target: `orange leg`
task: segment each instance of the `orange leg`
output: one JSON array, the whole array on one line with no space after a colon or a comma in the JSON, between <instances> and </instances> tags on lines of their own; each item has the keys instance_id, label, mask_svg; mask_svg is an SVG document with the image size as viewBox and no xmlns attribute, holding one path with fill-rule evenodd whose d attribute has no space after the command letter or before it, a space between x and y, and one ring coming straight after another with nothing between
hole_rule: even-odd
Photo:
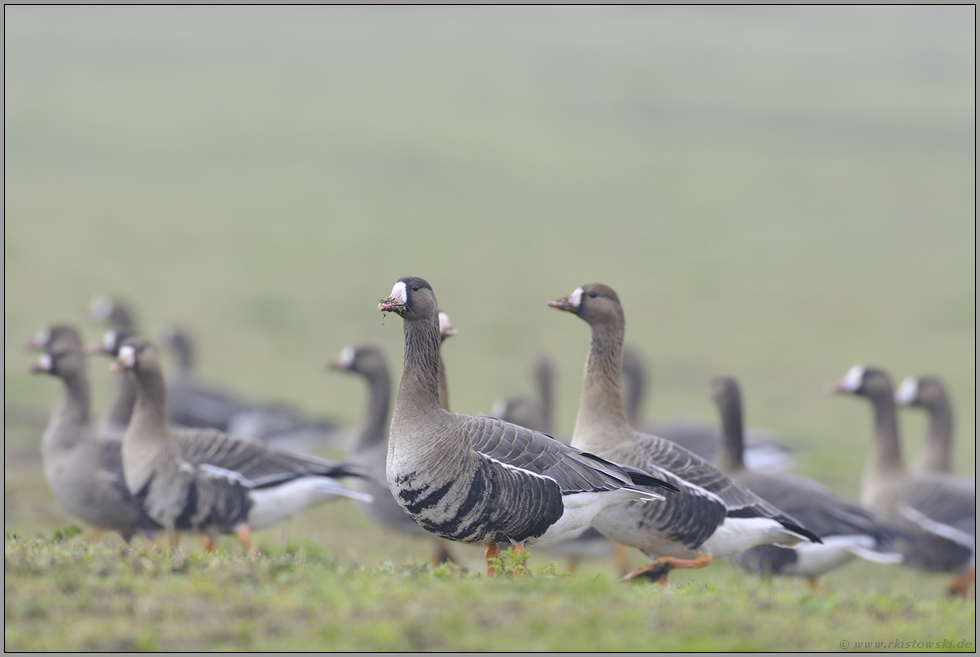
<instances>
[{"instance_id":1,"label":"orange leg","mask_svg":"<svg viewBox=\"0 0 980 657\"><path fill-rule=\"evenodd\" d=\"M168 549L175 549L179 546L180 538L179 531L171 529L167 531L168 539Z\"/></svg>"},{"instance_id":2,"label":"orange leg","mask_svg":"<svg viewBox=\"0 0 980 657\"><path fill-rule=\"evenodd\" d=\"M581 561L580 557L570 557L568 563L568 574L574 575Z\"/></svg>"},{"instance_id":3,"label":"orange leg","mask_svg":"<svg viewBox=\"0 0 980 657\"><path fill-rule=\"evenodd\" d=\"M622 544L614 543L614 555L615 561L619 574L624 577L630 572L629 563L630 559L628 547Z\"/></svg>"},{"instance_id":4,"label":"orange leg","mask_svg":"<svg viewBox=\"0 0 980 657\"><path fill-rule=\"evenodd\" d=\"M817 577L809 577L808 580L809 585L812 590L816 591L818 588L818 581Z\"/></svg>"},{"instance_id":5,"label":"orange leg","mask_svg":"<svg viewBox=\"0 0 980 657\"><path fill-rule=\"evenodd\" d=\"M947 588L947 593L951 596L958 596L966 599L968 595L971 584L975 584L975 567L961 576L953 580Z\"/></svg>"},{"instance_id":6,"label":"orange leg","mask_svg":"<svg viewBox=\"0 0 980 657\"><path fill-rule=\"evenodd\" d=\"M654 580L663 585L667 583L667 576L670 571L677 568L686 569L696 569L708 566L713 561L710 554L700 554L694 559L681 559L669 556L661 557L646 565L622 577L620 581L626 582L642 577Z\"/></svg>"},{"instance_id":7,"label":"orange leg","mask_svg":"<svg viewBox=\"0 0 980 657\"><path fill-rule=\"evenodd\" d=\"M259 552L253 543L250 529L245 525L241 525L235 532L241 543L250 556L256 558L261 556Z\"/></svg>"},{"instance_id":8,"label":"orange leg","mask_svg":"<svg viewBox=\"0 0 980 657\"><path fill-rule=\"evenodd\" d=\"M488 578L496 573L496 571L490 561L492 559L499 559L499 550L496 543L493 543L485 545L485 557L487 564L487 576Z\"/></svg>"},{"instance_id":9,"label":"orange leg","mask_svg":"<svg viewBox=\"0 0 980 657\"><path fill-rule=\"evenodd\" d=\"M201 534L199 537L203 552L208 553L208 554L216 552L218 543L213 537L208 534Z\"/></svg>"}]
</instances>

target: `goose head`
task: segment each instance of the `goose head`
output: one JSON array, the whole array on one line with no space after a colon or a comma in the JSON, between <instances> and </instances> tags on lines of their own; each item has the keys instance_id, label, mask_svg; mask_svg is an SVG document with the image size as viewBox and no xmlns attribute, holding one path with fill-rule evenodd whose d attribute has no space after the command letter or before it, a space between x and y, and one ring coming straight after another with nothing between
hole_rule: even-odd
<instances>
[{"instance_id":1,"label":"goose head","mask_svg":"<svg viewBox=\"0 0 980 657\"><path fill-rule=\"evenodd\" d=\"M600 283L589 283L578 288L569 295L550 301L549 306L557 309L575 314L593 326L605 324L624 323L624 315L621 303L617 294L611 287Z\"/></svg>"}]
</instances>

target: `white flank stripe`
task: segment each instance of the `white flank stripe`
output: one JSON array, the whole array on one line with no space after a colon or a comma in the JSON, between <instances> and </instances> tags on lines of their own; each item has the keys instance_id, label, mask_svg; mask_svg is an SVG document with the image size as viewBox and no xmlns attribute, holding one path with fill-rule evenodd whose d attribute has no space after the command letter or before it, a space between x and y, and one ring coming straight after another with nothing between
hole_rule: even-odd
<instances>
[{"instance_id":1,"label":"white flank stripe","mask_svg":"<svg viewBox=\"0 0 980 657\"><path fill-rule=\"evenodd\" d=\"M975 551L975 536L969 534L947 524L932 519L918 511L906 505L902 505L902 513L906 518L932 533L969 548Z\"/></svg>"},{"instance_id":2,"label":"white flank stripe","mask_svg":"<svg viewBox=\"0 0 980 657\"><path fill-rule=\"evenodd\" d=\"M557 484L557 482L554 478L539 474L529 470L505 463L490 456L477 451L476 453L485 458L506 468L528 474L535 477L553 482Z\"/></svg>"},{"instance_id":3,"label":"white flank stripe","mask_svg":"<svg viewBox=\"0 0 980 657\"><path fill-rule=\"evenodd\" d=\"M219 478L238 483L246 487L252 488L253 483L244 477L241 473L222 468L211 464L201 464L198 469L207 476L214 478Z\"/></svg>"}]
</instances>

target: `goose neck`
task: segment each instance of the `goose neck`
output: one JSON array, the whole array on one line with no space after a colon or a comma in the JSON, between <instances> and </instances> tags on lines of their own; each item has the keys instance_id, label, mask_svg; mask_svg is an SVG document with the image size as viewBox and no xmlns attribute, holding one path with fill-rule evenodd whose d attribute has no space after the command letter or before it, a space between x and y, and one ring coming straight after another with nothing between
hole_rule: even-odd
<instances>
[{"instance_id":1,"label":"goose neck","mask_svg":"<svg viewBox=\"0 0 980 657\"><path fill-rule=\"evenodd\" d=\"M435 413L442 408L439 402L440 338L438 320L431 321L417 320L404 322L405 345L403 359L403 369L393 414L393 422L402 419Z\"/></svg>"},{"instance_id":2,"label":"goose neck","mask_svg":"<svg viewBox=\"0 0 980 657\"><path fill-rule=\"evenodd\" d=\"M592 327L590 349L585 366L582 391L573 437L576 446L588 445L587 449L599 449L628 439L629 428L622 399L621 382L623 327L613 324L603 324Z\"/></svg>"},{"instance_id":3,"label":"goose neck","mask_svg":"<svg viewBox=\"0 0 980 657\"><path fill-rule=\"evenodd\" d=\"M948 399L942 398L929 405L928 409L929 415L926 442L920 458L919 465L921 469L929 471L946 472L952 471L951 464L951 447L953 427L952 411Z\"/></svg>"},{"instance_id":4,"label":"goose neck","mask_svg":"<svg viewBox=\"0 0 980 657\"><path fill-rule=\"evenodd\" d=\"M897 416L894 401L890 390L883 394L878 394L871 398L874 411L874 434L875 438L872 456L871 466L876 471L904 471L898 432Z\"/></svg>"},{"instance_id":5,"label":"goose neck","mask_svg":"<svg viewBox=\"0 0 980 657\"><path fill-rule=\"evenodd\" d=\"M741 404L738 400L724 399L720 405L720 410L723 439L718 457L718 467L725 473L732 474L745 470L744 457L744 427Z\"/></svg>"}]
</instances>

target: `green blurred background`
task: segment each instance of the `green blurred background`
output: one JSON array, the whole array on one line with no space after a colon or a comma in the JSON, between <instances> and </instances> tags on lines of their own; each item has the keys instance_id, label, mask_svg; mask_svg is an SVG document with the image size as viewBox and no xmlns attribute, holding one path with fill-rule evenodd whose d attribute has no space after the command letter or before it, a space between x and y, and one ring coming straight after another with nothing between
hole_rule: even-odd
<instances>
[{"instance_id":1,"label":"green blurred background","mask_svg":"<svg viewBox=\"0 0 980 657\"><path fill-rule=\"evenodd\" d=\"M27 375L22 345L43 323L76 321L91 341L102 333L85 315L91 297L104 292L130 299L146 332L173 321L193 329L203 376L258 399L280 400L350 427L358 420L366 401L363 383L322 369L347 343L379 342L398 376L402 345L401 321L375 309L401 275L427 277L460 333L444 347L454 410L475 415L505 393L530 392L529 360L543 350L558 362L558 433L572 432L588 339L587 325L546 305L585 282L602 281L617 289L627 313L627 340L645 354L653 384L645 416L716 418L706 393L711 377L726 372L741 379L748 424L770 428L809 450L798 468L855 498L871 437L867 404L828 396L824 387L856 363L879 364L894 375L934 374L945 378L955 405L957 468L972 473L975 455L975 7L571 7L7 7L5 13L4 381L6 470L41 476L35 455L41 431L21 421L32 410L45 414L61 391L55 381ZM7 476L4 528L31 526L37 509L18 497ZM907 457L920 445L926 422L917 411L900 413ZM91 363L96 415L109 397L109 378L102 360Z\"/></svg>"}]
</instances>

